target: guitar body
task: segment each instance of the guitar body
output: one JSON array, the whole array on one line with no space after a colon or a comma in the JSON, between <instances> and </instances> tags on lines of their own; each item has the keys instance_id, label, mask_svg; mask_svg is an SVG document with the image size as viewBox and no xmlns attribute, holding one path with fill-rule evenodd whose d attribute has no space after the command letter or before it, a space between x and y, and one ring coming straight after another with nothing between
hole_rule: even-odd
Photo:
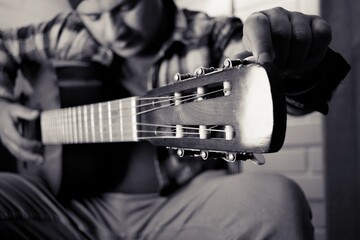
<instances>
[{"instance_id":1,"label":"guitar body","mask_svg":"<svg viewBox=\"0 0 360 240\"><path fill-rule=\"evenodd\" d=\"M122 170L126 169L127 163L119 158L126 158L126 151L123 150L130 148L127 143L105 143L103 144L88 144L66 145L58 144L44 145L44 155L45 161L43 165L39 165L17 161L17 170L21 175L36 176L43 178L49 185L52 191L57 194L60 198L77 197L92 195L113 189L121 180ZM27 97L23 98L23 103L29 107L45 111L53 109L65 108L100 102L129 95L126 91L118 86L104 84L105 70L96 65L91 67L87 66L60 66L54 68L51 66L42 66L37 73L32 75L32 79L37 79L33 83ZM25 137L34 138L40 138L34 131L35 127L34 122L27 125L28 132Z\"/></svg>"}]
</instances>

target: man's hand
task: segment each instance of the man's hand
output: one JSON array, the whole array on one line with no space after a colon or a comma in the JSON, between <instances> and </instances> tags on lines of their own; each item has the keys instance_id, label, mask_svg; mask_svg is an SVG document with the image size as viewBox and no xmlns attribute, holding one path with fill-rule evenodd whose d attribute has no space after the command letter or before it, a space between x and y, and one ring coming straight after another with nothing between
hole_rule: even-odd
<instances>
[{"instance_id":1,"label":"man's hand","mask_svg":"<svg viewBox=\"0 0 360 240\"><path fill-rule=\"evenodd\" d=\"M26 120L33 120L37 118L39 113L35 110L30 109L20 105L2 100L0 100L0 139L3 145L19 160L32 162L39 163L43 163L43 158L41 154L40 154L42 146L40 142L34 140L30 140L22 137L18 129L21 119Z\"/></svg>"},{"instance_id":2,"label":"man's hand","mask_svg":"<svg viewBox=\"0 0 360 240\"><path fill-rule=\"evenodd\" d=\"M331 29L328 23L318 16L307 15L297 12L290 12L282 8L275 8L255 13L249 16L244 24L244 29L243 42L245 47L254 57L256 62L262 63L269 62L273 62L285 73L293 75L300 75L309 71L317 66L321 62L324 57L331 39Z\"/></svg>"}]
</instances>

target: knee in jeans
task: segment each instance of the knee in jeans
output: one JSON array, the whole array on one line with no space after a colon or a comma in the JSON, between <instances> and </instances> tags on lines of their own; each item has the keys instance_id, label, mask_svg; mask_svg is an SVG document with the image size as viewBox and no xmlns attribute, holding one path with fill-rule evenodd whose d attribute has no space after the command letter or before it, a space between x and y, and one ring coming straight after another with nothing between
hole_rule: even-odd
<instances>
[{"instance_id":1,"label":"knee in jeans","mask_svg":"<svg viewBox=\"0 0 360 240\"><path fill-rule=\"evenodd\" d=\"M11 185L23 182L23 177L17 174L5 172L1 172L0 175L0 189L5 189L9 187L11 187Z\"/></svg>"},{"instance_id":2,"label":"knee in jeans","mask_svg":"<svg viewBox=\"0 0 360 240\"><path fill-rule=\"evenodd\" d=\"M242 173L240 174L232 176L222 183L223 187L222 191L227 191L234 196L239 195L242 199L247 197L243 195L247 195L250 201L262 203L268 201L271 207L286 208L289 203L293 207L307 207L306 198L300 187L292 180L282 175L274 173Z\"/></svg>"}]
</instances>

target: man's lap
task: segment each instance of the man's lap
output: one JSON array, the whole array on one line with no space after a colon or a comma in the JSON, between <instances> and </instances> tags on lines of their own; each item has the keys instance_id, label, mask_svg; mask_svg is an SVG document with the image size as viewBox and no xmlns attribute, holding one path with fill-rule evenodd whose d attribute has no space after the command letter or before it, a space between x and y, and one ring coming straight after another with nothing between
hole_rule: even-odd
<instances>
[{"instance_id":1,"label":"man's lap","mask_svg":"<svg viewBox=\"0 0 360 240\"><path fill-rule=\"evenodd\" d=\"M72 200L68 206L63 206L47 194L40 194L41 199L31 198L25 204L33 204L29 210L45 208L44 212L49 212L48 219L61 219L54 225L57 229L63 227L68 231L78 231L73 235L79 237L86 235L90 238L99 239L187 239L192 238L215 239L262 238L273 239L309 239L313 231L310 221L309 210L305 198L297 185L283 177L273 174L246 174L228 175L223 171L207 171L197 177L187 185L168 197L160 197L156 194L133 195L117 193L107 193L100 197L78 200ZM34 185L21 183L22 187L29 188L25 192L32 192ZM26 218L25 221L34 222L34 218ZM3 222L10 219L2 216ZM4 175L0 174L0 182ZM37 196L40 191L34 191ZM0 196L9 194L3 192ZM40 202L46 206L39 206ZM41 226L39 222L39 231L41 231Z\"/></svg>"}]
</instances>

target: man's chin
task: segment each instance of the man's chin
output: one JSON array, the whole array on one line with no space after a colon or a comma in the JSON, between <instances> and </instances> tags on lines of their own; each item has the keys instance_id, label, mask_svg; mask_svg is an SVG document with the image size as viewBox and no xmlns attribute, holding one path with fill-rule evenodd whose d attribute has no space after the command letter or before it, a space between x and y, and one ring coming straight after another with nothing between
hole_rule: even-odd
<instances>
[{"instance_id":1,"label":"man's chin","mask_svg":"<svg viewBox=\"0 0 360 240\"><path fill-rule=\"evenodd\" d=\"M123 58L127 58L136 56L140 54L142 49L139 47L137 48L133 47L131 48L114 48L112 49L114 53Z\"/></svg>"}]
</instances>

